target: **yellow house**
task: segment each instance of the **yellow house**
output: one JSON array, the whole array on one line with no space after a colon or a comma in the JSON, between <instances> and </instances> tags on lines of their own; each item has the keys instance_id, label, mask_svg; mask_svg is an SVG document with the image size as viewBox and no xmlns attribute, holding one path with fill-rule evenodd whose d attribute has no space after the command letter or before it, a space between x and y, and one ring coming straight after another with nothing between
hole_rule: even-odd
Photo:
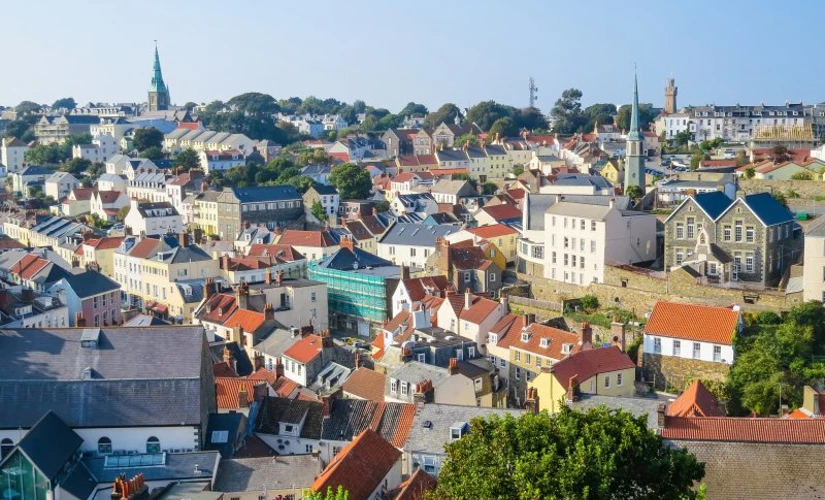
<instances>
[{"instance_id":1,"label":"yellow house","mask_svg":"<svg viewBox=\"0 0 825 500\"><path fill-rule=\"evenodd\" d=\"M103 237L101 238L94 238L85 240L82 245L82 265L86 266L92 263L96 263L98 267L99 272L111 278L115 278L114 269L114 254L125 237Z\"/></svg>"},{"instance_id":2,"label":"yellow house","mask_svg":"<svg viewBox=\"0 0 825 500\"><path fill-rule=\"evenodd\" d=\"M620 160L611 159L607 161L607 162L600 172L601 176L605 178L615 185L623 183L624 174Z\"/></svg>"},{"instance_id":3,"label":"yellow house","mask_svg":"<svg viewBox=\"0 0 825 500\"><path fill-rule=\"evenodd\" d=\"M501 224L493 224L493 225L471 228L467 228L466 232L486 240L494 244L503 256L505 260L504 265L496 260L496 264L499 264L502 269L506 269L506 264L514 262L516 258L517 248L517 243L519 235L518 231L509 226Z\"/></svg>"},{"instance_id":4,"label":"yellow house","mask_svg":"<svg viewBox=\"0 0 825 500\"><path fill-rule=\"evenodd\" d=\"M218 225L218 198L221 193L213 191L207 191L196 196L193 201L192 222L194 226L203 230L204 234L208 235L219 234Z\"/></svg>"},{"instance_id":5,"label":"yellow house","mask_svg":"<svg viewBox=\"0 0 825 500\"><path fill-rule=\"evenodd\" d=\"M537 404L539 410L546 410L551 413L557 412L565 401L569 401L581 394L587 394L611 396L632 397L635 393L635 365L628 355L615 346L580 351L567 357L549 367L543 367L541 372L528 384L528 388L534 389L531 399Z\"/></svg>"}]
</instances>

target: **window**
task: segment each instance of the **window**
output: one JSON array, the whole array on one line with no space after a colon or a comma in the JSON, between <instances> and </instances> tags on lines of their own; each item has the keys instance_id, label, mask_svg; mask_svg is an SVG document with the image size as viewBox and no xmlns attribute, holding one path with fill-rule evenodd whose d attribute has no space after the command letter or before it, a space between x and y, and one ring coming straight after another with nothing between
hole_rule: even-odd
<instances>
[{"instance_id":1,"label":"window","mask_svg":"<svg viewBox=\"0 0 825 500\"><path fill-rule=\"evenodd\" d=\"M391 393L396 394L398 390L397 389L397 382L399 382L395 379L391 379L391 385L390 389Z\"/></svg>"},{"instance_id":2,"label":"window","mask_svg":"<svg viewBox=\"0 0 825 500\"><path fill-rule=\"evenodd\" d=\"M580 221L580 230L585 230L585 221L586 220L582 219Z\"/></svg>"},{"instance_id":3,"label":"window","mask_svg":"<svg viewBox=\"0 0 825 500\"><path fill-rule=\"evenodd\" d=\"M312 302L316 302L317 300L317 296L316 292L312 292L311 295L311 300Z\"/></svg>"},{"instance_id":4,"label":"window","mask_svg":"<svg viewBox=\"0 0 825 500\"><path fill-rule=\"evenodd\" d=\"M516 367L515 370L515 378L516 380L520 380L521 371L520 367Z\"/></svg>"},{"instance_id":5,"label":"window","mask_svg":"<svg viewBox=\"0 0 825 500\"><path fill-rule=\"evenodd\" d=\"M597 221L593 220L591 222L591 231L596 231L596 222Z\"/></svg>"},{"instance_id":6,"label":"window","mask_svg":"<svg viewBox=\"0 0 825 500\"><path fill-rule=\"evenodd\" d=\"M4 438L0 444L0 459L4 458L11 453L15 446L13 442L10 438Z\"/></svg>"},{"instance_id":7,"label":"window","mask_svg":"<svg viewBox=\"0 0 825 500\"><path fill-rule=\"evenodd\" d=\"M585 246L586 242L584 238L580 239L580 251L585 251Z\"/></svg>"},{"instance_id":8,"label":"window","mask_svg":"<svg viewBox=\"0 0 825 500\"><path fill-rule=\"evenodd\" d=\"M605 388L609 388L610 386L610 377L609 375L605 375L604 380L604 386Z\"/></svg>"},{"instance_id":9,"label":"window","mask_svg":"<svg viewBox=\"0 0 825 500\"><path fill-rule=\"evenodd\" d=\"M741 242L742 240L742 236L743 226L742 221L735 221L734 226L734 234L735 242Z\"/></svg>"},{"instance_id":10,"label":"window","mask_svg":"<svg viewBox=\"0 0 825 500\"><path fill-rule=\"evenodd\" d=\"M752 226L747 226L745 230L746 240L747 243L753 243L755 239L755 228Z\"/></svg>"},{"instance_id":11,"label":"window","mask_svg":"<svg viewBox=\"0 0 825 500\"><path fill-rule=\"evenodd\" d=\"M416 255L416 250L415 248L411 248L410 251L410 255L411 257L415 257Z\"/></svg>"},{"instance_id":12,"label":"window","mask_svg":"<svg viewBox=\"0 0 825 500\"><path fill-rule=\"evenodd\" d=\"M159 439L153 436L147 439L146 446L146 454L156 454L161 452L161 447Z\"/></svg>"},{"instance_id":13,"label":"window","mask_svg":"<svg viewBox=\"0 0 825 500\"><path fill-rule=\"evenodd\" d=\"M623 382L623 375L622 373L618 373L616 376L616 385L618 386L622 386Z\"/></svg>"},{"instance_id":14,"label":"window","mask_svg":"<svg viewBox=\"0 0 825 500\"><path fill-rule=\"evenodd\" d=\"M661 354L662 348L661 338L654 338L654 353Z\"/></svg>"},{"instance_id":15,"label":"window","mask_svg":"<svg viewBox=\"0 0 825 500\"><path fill-rule=\"evenodd\" d=\"M745 264L745 272L748 273L753 273L754 271L754 254L752 253L748 253L747 255L746 253Z\"/></svg>"},{"instance_id":16,"label":"window","mask_svg":"<svg viewBox=\"0 0 825 500\"><path fill-rule=\"evenodd\" d=\"M457 360L462 361L463 361L464 356L463 355L463 350L461 349L456 349L455 352L455 356Z\"/></svg>"},{"instance_id":17,"label":"window","mask_svg":"<svg viewBox=\"0 0 825 500\"><path fill-rule=\"evenodd\" d=\"M596 242L595 240L591 240L590 245L591 249L591 253L595 253L596 251Z\"/></svg>"},{"instance_id":18,"label":"window","mask_svg":"<svg viewBox=\"0 0 825 500\"><path fill-rule=\"evenodd\" d=\"M472 278L471 272L470 271L466 271L464 274L464 279L465 283L470 283Z\"/></svg>"},{"instance_id":19,"label":"window","mask_svg":"<svg viewBox=\"0 0 825 500\"><path fill-rule=\"evenodd\" d=\"M693 217L688 217L687 220L687 238L692 240L694 238L695 220Z\"/></svg>"},{"instance_id":20,"label":"window","mask_svg":"<svg viewBox=\"0 0 825 500\"><path fill-rule=\"evenodd\" d=\"M98 454L112 454L112 443L110 438L103 436L98 441Z\"/></svg>"},{"instance_id":21,"label":"window","mask_svg":"<svg viewBox=\"0 0 825 500\"><path fill-rule=\"evenodd\" d=\"M488 344L492 344L493 345L497 344L497 334L493 334L492 333L488 334Z\"/></svg>"},{"instance_id":22,"label":"window","mask_svg":"<svg viewBox=\"0 0 825 500\"><path fill-rule=\"evenodd\" d=\"M556 264L556 253L554 250L551 254L551 264Z\"/></svg>"},{"instance_id":23,"label":"window","mask_svg":"<svg viewBox=\"0 0 825 500\"><path fill-rule=\"evenodd\" d=\"M425 471L426 472L431 473L435 473L435 461L434 457L430 456L425 456L423 460L423 467Z\"/></svg>"},{"instance_id":24,"label":"window","mask_svg":"<svg viewBox=\"0 0 825 500\"><path fill-rule=\"evenodd\" d=\"M313 445L311 444L306 444L305 447L305 452L309 454L313 452Z\"/></svg>"},{"instance_id":25,"label":"window","mask_svg":"<svg viewBox=\"0 0 825 500\"><path fill-rule=\"evenodd\" d=\"M451 427L450 430L450 437L451 441L455 441L461 438L462 436L462 432L461 428L457 427Z\"/></svg>"},{"instance_id":26,"label":"window","mask_svg":"<svg viewBox=\"0 0 825 500\"><path fill-rule=\"evenodd\" d=\"M400 385L401 385L401 395L403 396L407 396L409 391L409 386L407 382L402 381Z\"/></svg>"},{"instance_id":27,"label":"window","mask_svg":"<svg viewBox=\"0 0 825 500\"><path fill-rule=\"evenodd\" d=\"M726 225L724 226L723 227L723 241L728 242L732 241L731 240L731 227L730 225Z\"/></svg>"},{"instance_id":28,"label":"window","mask_svg":"<svg viewBox=\"0 0 825 500\"><path fill-rule=\"evenodd\" d=\"M678 340L674 340L673 343L673 356L680 356L681 354L681 342Z\"/></svg>"},{"instance_id":29,"label":"window","mask_svg":"<svg viewBox=\"0 0 825 500\"><path fill-rule=\"evenodd\" d=\"M683 239L684 237L684 228L682 223L676 223L676 239Z\"/></svg>"},{"instance_id":30,"label":"window","mask_svg":"<svg viewBox=\"0 0 825 500\"><path fill-rule=\"evenodd\" d=\"M530 353L526 353L525 356L525 363L529 365L531 362L531 355Z\"/></svg>"},{"instance_id":31,"label":"window","mask_svg":"<svg viewBox=\"0 0 825 500\"><path fill-rule=\"evenodd\" d=\"M698 342L694 342L693 345L693 358L697 359L700 357L701 351L701 344Z\"/></svg>"},{"instance_id":32,"label":"window","mask_svg":"<svg viewBox=\"0 0 825 500\"><path fill-rule=\"evenodd\" d=\"M474 387L476 392L478 392L482 391L483 387L483 382L482 378L477 378L475 379L474 380Z\"/></svg>"},{"instance_id":33,"label":"window","mask_svg":"<svg viewBox=\"0 0 825 500\"><path fill-rule=\"evenodd\" d=\"M489 280L491 283L496 281L496 277L495 273L491 273L489 277Z\"/></svg>"},{"instance_id":34,"label":"window","mask_svg":"<svg viewBox=\"0 0 825 500\"><path fill-rule=\"evenodd\" d=\"M713 361L719 362L722 361L721 354L721 346L717 345L713 345Z\"/></svg>"},{"instance_id":35,"label":"window","mask_svg":"<svg viewBox=\"0 0 825 500\"><path fill-rule=\"evenodd\" d=\"M475 358L476 355L474 346L469 346L468 349L468 357L471 359Z\"/></svg>"},{"instance_id":36,"label":"window","mask_svg":"<svg viewBox=\"0 0 825 500\"><path fill-rule=\"evenodd\" d=\"M683 250L679 249L678 248L675 252L675 261L676 265L681 265L684 259L684 254Z\"/></svg>"},{"instance_id":37,"label":"window","mask_svg":"<svg viewBox=\"0 0 825 500\"><path fill-rule=\"evenodd\" d=\"M418 353L417 356L417 361L423 363L427 362L426 361L426 354L424 353Z\"/></svg>"}]
</instances>

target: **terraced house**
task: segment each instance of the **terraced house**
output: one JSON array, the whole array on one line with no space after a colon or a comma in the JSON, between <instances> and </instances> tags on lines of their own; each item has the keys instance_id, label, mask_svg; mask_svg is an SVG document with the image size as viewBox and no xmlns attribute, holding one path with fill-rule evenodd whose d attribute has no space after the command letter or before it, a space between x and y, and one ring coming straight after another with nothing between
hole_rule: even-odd
<instances>
[{"instance_id":1,"label":"terraced house","mask_svg":"<svg viewBox=\"0 0 825 500\"><path fill-rule=\"evenodd\" d=\"M218 234L223 238L231 239L241 232L245 222L253 225L264 224L271 229L277 227L289 227L301 229L305 219L302 196L291 186L269 186L265 187L241 188L225 188L217 200L217 224Z\"/></svg>"},{"instance_id":2,"label":"terraced house","mask_svg":"<svg viewBox=\"0 0 825 500\"><path fill-rule=\"evenodd\" d=\"M669 270L684 266L707 283L725 285L742 282L764 286L775 286L781 279L790 265L796 261L801 251L801 232L795 224L792 213L766 192L745 196L732 200L720 191L695 195L685 200L665 221L665 269Z\"/></svg>"}]
</instances>

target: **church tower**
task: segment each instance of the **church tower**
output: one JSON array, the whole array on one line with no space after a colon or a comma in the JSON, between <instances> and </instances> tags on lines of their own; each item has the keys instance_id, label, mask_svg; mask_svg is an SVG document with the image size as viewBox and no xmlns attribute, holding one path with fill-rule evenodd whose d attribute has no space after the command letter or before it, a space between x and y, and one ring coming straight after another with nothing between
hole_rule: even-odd
<instances>
[{"instance_id":1,"label":"church tower","mask_svg":"<svg viewBox=\"0 0 825 500\"><path fill-rule=\"evenodd\" d=\"M677 95L678 89L675 85L675 81L673 77L669 77L666 88L665 93L664 114L671 114L677 112Z\"/></svg>"},{"instance_id":2,"label":"church tower","mask_svg":"<svg viewBox=\"0 0 825 500\"><path fill-rule=\"evenodd\" d=\"M168 110L170 105L170 99L168 87L164 84L159 58L157 43L155 47L153 73L148 94L148 103L149 111L159 111Z\"/></svg>"},{"instance_id":3,"label":"church tower","mask_svg":"<svg viewBox=\"0 0 825 500\"><path fill-rule=\"evenodd\" d=\"M645 186L645 160L644 137L640 129L639 118L639 105L637 77L634 74L634 95L631 112L631 119L629 131L626 141L626 156L624 186L624 191L626 194L631 186L639 186L644 194Z\"/></svg>"}]
</instances>

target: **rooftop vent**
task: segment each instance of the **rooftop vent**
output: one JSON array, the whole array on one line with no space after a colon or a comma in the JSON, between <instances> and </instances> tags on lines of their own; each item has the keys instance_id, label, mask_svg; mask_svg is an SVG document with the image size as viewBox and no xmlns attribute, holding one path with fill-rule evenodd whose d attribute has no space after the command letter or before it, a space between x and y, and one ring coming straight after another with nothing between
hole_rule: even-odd
<instances>
[{"instance_id":1,"label":"rooftop vent","mask_svg":"<svg viewBox=\"0 0 825 500\"><path fill-rule=\"evenodd\" d=\"M100 333L101 333L99 328L87 328L83 330L81 336L81 348L96 349L99 343Z\"/></svg>"}]
</instances>

